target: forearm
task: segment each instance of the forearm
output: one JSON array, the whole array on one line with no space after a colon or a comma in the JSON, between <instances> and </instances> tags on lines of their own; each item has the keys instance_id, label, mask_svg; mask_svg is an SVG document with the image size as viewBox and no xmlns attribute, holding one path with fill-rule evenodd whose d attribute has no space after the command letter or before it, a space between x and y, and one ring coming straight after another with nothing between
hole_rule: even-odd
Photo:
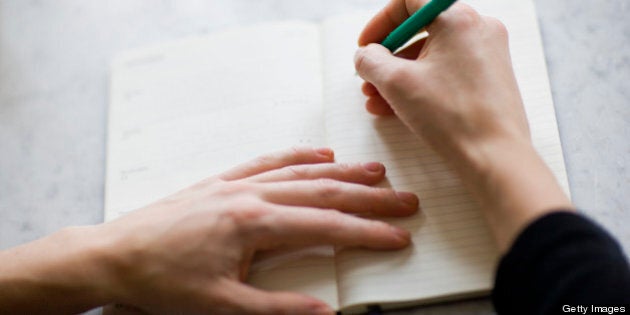
<instances>
[{"instance_id":1,"label":"forearm","mask_svg":"<svg viewBox=\"0 0 630 315\"><path fill-rule=\"evenodd\" d=\"M97 238L93 227L81 227L79 228L67 228L52 235L30 243L0 252L0 313L41 314L67 314L80 312L109 302L109 297L106 289L108 278L105 272L105 241Z\"/></svg>"},{"instance_id":2,"label":"forearm","mask_svg":"<svg viewBox=\"0 0 630 315\"><path fill-rule=\"evenodd\" d=\"M472 146L463 145L460 149L461 159L455 162L454 166L480 205L501 252L506 252L517 236L528 224L544 214L560 209L573 209L571 202L562 190L553 174L532 146L528 138L524 137L499 137L490 141Z\"/></svg>"}]
</instances>

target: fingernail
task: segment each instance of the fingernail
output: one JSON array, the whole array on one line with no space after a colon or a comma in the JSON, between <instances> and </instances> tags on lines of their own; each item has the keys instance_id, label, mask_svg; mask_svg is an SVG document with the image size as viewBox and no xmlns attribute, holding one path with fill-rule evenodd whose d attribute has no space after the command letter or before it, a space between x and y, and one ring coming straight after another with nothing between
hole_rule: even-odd
<instances>
[{"instance_id":1,"label":"fingernail","mask_svg":"<svg viewBox=\"0 0 630 315\"><path fill-rule=\"evenodd\" d=\"M403 229L393 226L391 226L391 230L401 244L402 245L406 245L410 243L410 241L411 237L409 232Z\"/></svg>"},{"instance_id":2,"label":"fingernail","mask_svg":"<svg viewBox=\"0 0 630 315\"><path fill-rule=\"evenodd\" d=\"M396 194L399 200L400 200L406 204L413 207L418 207L419 201L418 197L414 194L409 192L398 192L397 190Z\"/></svg>"},{"instance_id":3,"label":"fingernail","mask_svg":"<svg viewBox=\"0 0 630 315\"><path fill-rule=\"evenodd\" d=\"M318 154L328 159L334 159L334 152L329 148L319 148L315 150Z\"/></svg>"},{"instance_id":4,"label":"fingernail","mask_svg":"<svg viewBox=\"0 0 630 315\"><path fill-rule=\"evenodd\" d=\"M381 163L377 162L370 162L366 163L363 163L362 165L367 171L374 172L381 172L384 168L384 167Z\"/></svg>"}]
</instances>

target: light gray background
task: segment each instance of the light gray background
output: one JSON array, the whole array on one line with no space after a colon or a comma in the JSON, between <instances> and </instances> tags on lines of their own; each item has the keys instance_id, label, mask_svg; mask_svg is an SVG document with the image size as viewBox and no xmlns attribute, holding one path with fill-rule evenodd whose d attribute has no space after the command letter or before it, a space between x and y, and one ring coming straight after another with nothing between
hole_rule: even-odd
<instances>
[{"instance_id":1,"label":"light gray background","mask_svg":"<svg viewBox=\"0 0 630 315\"><path fill-rule=\"evenodd\" d=\"M105 154L106 114L108 99L108 63L116 52L130 48L195 34L200 34L231 27L279 19L304 19L316 21L331 15L381 7L387 1L367 0L250 0L178 1L172 0L54 1L0 0L0 250L36 239L69 225L95 224L102 221ZM630 248L630 178L630 18L630 0L536 0L551 82L574 203L609 229L623 244L627 253ZM395 314L494 314L490 302L484 299L399 312Z\"/></svg>"}]
</instances>

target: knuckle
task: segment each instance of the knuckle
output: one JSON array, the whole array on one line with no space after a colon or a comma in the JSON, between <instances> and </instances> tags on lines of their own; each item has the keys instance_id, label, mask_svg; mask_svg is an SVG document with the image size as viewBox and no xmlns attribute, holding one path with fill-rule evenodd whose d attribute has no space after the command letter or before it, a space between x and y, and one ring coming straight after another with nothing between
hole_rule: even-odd
<instances>
[{"instance_id":1,"label":"knuckle","mask_svg":"<svg viewBox=\"0 0 630 315\"><path fill-rule=\"evenodd\" d=\"M507 39L508 37L508 32L507 28L503 22L496 18L492 17L485 17L485 22L493 33L502 38Z\"/></svg>"},{"instance_id":2,"label":"knuckle","mask_svg":"<svg viewBox=\"0 0 630 315\"><path fill-rule=\"evenodd\" d=\"M366 56L364 51L362 50L360 50L356 53L354 63L355 61L355 69L360 73L364 72L365 64L365 60Z\"/></svg>"},{"instance_id":3,"label":"knuckle","mask_svg":"<svg viewBox=\"0 0 630 315\"><path fill-rule=\"evenodd\" d=\"M225 216L238 225L256 220L264 216L266 212L263 207L259 204L251 201L240 200L238 205L233 206L225 212Z\"/></svg>"},{"instance_id":4,"label":"knuckle","mask_svg":"<svg viewBox=\"0 0 630 315\"><path fill-rule=\"evenodd\" d=\"M322 211L321 217L331 229L333 231L343 228L348 225L346 223L347 221L347 215L339 210L330 208Z\"/></svg>"},{"instance_id":5,"label":"knuckle","mask_svg":"<svg viewBox=\"0 0 630 315\"><path fill-rule=\"evenodd\" d=\"M296 157L300 156L304 153L304 149L303 148L294 146L295 147L291 147L288 151L288 155L294 157Z\"/></svg>"},{"instance_id":6,"label":"knuckle","mask_svg":"<svg viewBox=\"0 0 630 315\"><path fill-rule=\"evenodd\" d=\"M245 234L249 231L255 235L262 233L266 229L271 226L267 223L274 220L270 219L274 212L263 202L254 199L241 198L231 206L223 213L223 217L234 225L238 231Z\"/></svg>"},{"instance_id":7,"label":"knuckle","mask_svg":"<svg viewBox=\"0 0 630 315\"><path fill-rule=\"evenodd\" d=\"M344 175L350 175L354 173L358 170L361 170L362 166L359 164L339 163L336 166L336 167L338 171L339 172Z\"/></svg>"},{"instance_id":8,"label":"knuckle","mask_svg":"<svg viewBox=\"0 0 630 315\"><path fill-rule=\"evenodd\" d=\"M374 197L375 201L377 201L381 203L384 202L391 202L392 200L396 200L397 198L394 191L392 189L380 188L373 188L372 190L372 194Z\"/></svg>"},{"instance_id":9,"label":"knuckle","mask_svg":"<svg viewBox=\"0 0 630 315\"><path fill-rule=\"evenodd\" d=\"M367 237L365 238L370 238L375 235L380 235L384 229L388 230L389 225L386 223L376 219L361 219L360 223L355 227L359 233L361 233Z\"/></svg>"},{"instance_id":10,"label":"knuckle","mask_svg":"<svg viewBox=\"0 0 630 315\"><path fill-rule=\"evenodd\" d=\"M341 191L340 183L334 180L327 178L321 178L316 181L317 190L321 198L329 198L338 195Z\"/></svg>"},{"instance_id":11,"label":"knuckle","mask_svg":"<svg viewBox=\"0 0 630 315\"><path fill-rule=\"evenodd\" d=\"M239 195L251 190L251 185L245 182L241 181L233 181L229 182L224 182L220 185L218 185L213 189L207 192L212 195L217 195L226 197L230 196Z\"/></svg>"},{"instance_id":12,"label":"knuckle","mask_svg":"<svg viewBox=\"0 0 630 315\"><path fill-rule=\"evenodd\" d=\"M253 163L258 166L263 166L271 164L271 162L275 159L275 155L273 154L267 154L269 155L264 155L254 158Z\"/></svg>"},{"instance_id":13,"label":"knuckle","mask_svg":"<svg viewBox=\"0 0 630 315\"><path fill-rule=\"evenodd\" d=\"M373 76L375 70L379 69L379 63L375 59L375 55L374 49L378 49L376 44L372 43L364 48L358 50L355 55L354 60L355 64L355 68L359 74L365 79L369 78ZM371 79L377 79L376 77Z\"/></svg>"},{"instance_id":14,"label":"knuckle","mask_svg":"<svg viewBox=\"0 0 630 315\"><path fill-rule=\"evenodd\" d=\"M294 177L299 178L304 178L308 177L309 173L308 169L305 168L301 166L297 166L293 165L294 166L289 166L285 168L288 173Z\"/></svg>"},{"instance_id":15,"label":"knuckle","mask_svg":"<svg viewBox=\"0 0 630 315\"><path fill-rule=\"evenodd\" d=\"M471 29L478 25L479 25L481 18L478 12L468 5L464 4L460 4L452 7L450 18L451 26L458 30L466 30Z\"/></svg>"},{"instance_id":16,"label":"knuckle","mask_svg":"<svg viewBox=\"0 0 630 315\"><path fill-rule=\"evenodd\" d=\"M369 220L364 227L367 231L370 231L367 233L373 233L370 235L383 234L385 233L389 235L391 226L388 224L384 222L376 220Z\"/></svg>"},{"instance_id":17,"label":"knuckle","mask_svg":"<svg viewBox=\"0 0 630 315\"><path fill-rule=\"evenodd\" d=\"M398 203L394 201L398 199L392 189L372 188L369 195L369 202L366 203L366 207L368 212L373 213L382 212L382 208L385 208L397 205Z\"/></svg>"}]
</instances>

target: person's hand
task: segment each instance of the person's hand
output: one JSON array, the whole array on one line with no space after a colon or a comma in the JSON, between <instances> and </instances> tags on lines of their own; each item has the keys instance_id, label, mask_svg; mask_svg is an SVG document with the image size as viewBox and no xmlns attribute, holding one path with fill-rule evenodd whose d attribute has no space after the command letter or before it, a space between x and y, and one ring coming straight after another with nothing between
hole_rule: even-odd
<instances>
[{"instance_id":1,"label":"person's hand","mask_svg":"<svg viewBox=\"0 0 630 315\"><path fill-rule=\"evenodd\" d=\"M153 314L334 314L332 310L322 302L301 294L286 292L265 292L242 283L254 253L282 246L325 244L355 246L381 250L402 248L410 243L408 232L379 221L366 219L343 213L364 214L380 216L405 216L416 212L419 199L413 194L368 186L380 182L384 177L386 168L380 163L356 164L335 164L331 149L296 149L262 157L217 176L209 178L191 187L103 226L101 235L108 235L116 252L108 259L115 266L109 292L117 292L113 301L134 306Z\"/></svg>"},{"instance_id":2,"label":"person's hand","mask_svg":"<svg viewBox=\"0 0 630 315\"><path fill-rule=\"evenodd\" d=\"M244 284L253 255L257 252L285 246L329 245L356 246L380 250L400 249L411 243L408 232L380 221L367 219L359 216L405 216L417 212L419 201L414 194L369 186L381 181L385 175L385 167L379 163L336 164L331 149L317 149L293 149L264 156L219 175L211 177L173 195L106 224L67 228L42 239L0 252L0 313L41 314L78 313L100 305L116 303L137 311L155 314L335 314L328 306L314 298L291 292L266 292Z\"/></svg>"},{"instance_id":3,"label":"person's hand","mask_svg":"<svg viewBox=\"0 0 630 315\"><path fill-rule=\"evenodd\" d=\"M528 141L529 136L527 123L520 96L511 65L506 28L496 19L482 16L465 4L457 3L437 17L427 28L428 36L395 56L382 46L374 43L380 42L397 26L428 1L418 0L394 0L371 20L360 35L359 45L366 46L357 51L355 60L358 73L366 81L362 90L367 97L366 108L372 113L379 115L394 113L415 133L422 137L444 156L477 147L481 143L501 137L513 138L522 141Z\"/></svg>"},{"instance_id":4,"label":"person's hand","mask_svg":"<svg viewBox=\"0 0 630 315\"><path fill-rule=\"evenodd\" d=\"M427 28L428 37L393 55L379 43L395 28L429 0L393 0L367 24L359 39L360 47L355 56L355 66L358 73L365 81L362 89L367 98L366 107L369 112L378 115L395 114L417 135L423 138L458 172L469 189L480 203L500 250L505 251L523 228L537 217L557 209L572 209L571 203L557 183L553 175L537 154L532 145L525 113L511 64L506 27L496 19L479 15L473 8L458 2L437 17Z\"/></svg>"}]
</instances>

